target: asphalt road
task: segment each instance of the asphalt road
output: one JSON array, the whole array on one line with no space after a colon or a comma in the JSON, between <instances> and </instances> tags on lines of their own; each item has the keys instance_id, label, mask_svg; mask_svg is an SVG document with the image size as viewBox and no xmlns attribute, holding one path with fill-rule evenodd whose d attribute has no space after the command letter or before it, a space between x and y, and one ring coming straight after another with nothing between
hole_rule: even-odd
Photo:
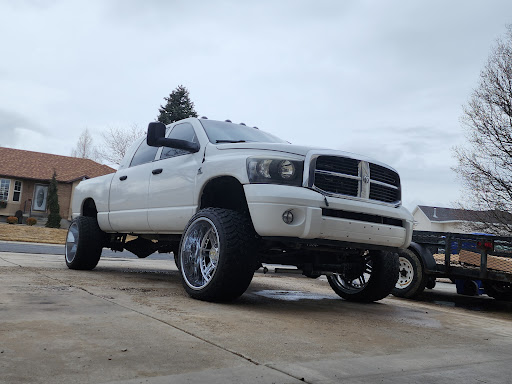
<instances>
[{"instance_id":1,"label":"asphalt road","mask_svg":"<svg viewBox=\"0 0 512 384\"><path fill-rule=\"evenodd\" d=\"M190 299L182 288L179 274L172 262L148 259L140 260L103 257L95 271L75 271L67 269L61 255L5 253L0 255L0 383L302 383L501 383L510 382L510 368L512 361L512 312L505 304L486 297L472 298L454 295L454 285L441 283L432 291L426 291L418 302L389 297L377 303L364 305L345 301L334 294L324 279L315 280L272 273L256 273L248 290L239 300L229 304L213 304ZM466 309L467 301L488 303L480 308Z\"/></svg>"}]
</instances>

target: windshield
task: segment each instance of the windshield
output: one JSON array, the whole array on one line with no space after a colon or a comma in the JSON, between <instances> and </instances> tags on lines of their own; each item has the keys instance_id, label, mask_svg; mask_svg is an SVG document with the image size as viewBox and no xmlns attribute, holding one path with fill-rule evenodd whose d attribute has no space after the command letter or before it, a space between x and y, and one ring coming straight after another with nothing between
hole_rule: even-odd
<instances>
[{"instance_id":1,"label":"windshield","mask_svg":"<svg viewBox=\"0 0 512 384\"><path fill-rule=\"evenodd\" d=\"M287 143L287 142L279 138L256 128L250 127L243 125L226 122L211 120L199 119L204 128L210 142L215 144L222 143L253 142L280 143Z\"/></svg>"}]
</instances>

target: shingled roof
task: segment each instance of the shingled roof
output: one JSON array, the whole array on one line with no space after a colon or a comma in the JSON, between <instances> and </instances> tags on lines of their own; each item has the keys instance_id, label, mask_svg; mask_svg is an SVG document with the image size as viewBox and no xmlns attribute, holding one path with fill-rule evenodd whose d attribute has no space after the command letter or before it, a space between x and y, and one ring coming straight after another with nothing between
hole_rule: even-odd
<instances>
[{"instance_id":1,"label":"shingled roof","mask_svg":"<svg viewBox=\"0 0 512 384\"><path fill-rule=\"evenodd\" d=\"M54 170L56 171L56 179L60 182L71 182L85 178L90 178L104 175L115 172L115 169L105 165L100 164L89 159L77 158L9 148L0 147L0 176L13 178L39 180L51 180Z\"/></svg>"},{"instance_id":2,"label":"shingled roof","mask_svg":"<svg viewBox=\"0 0 512 384\"><path fill-rule=\"evenodd\" d=\"M500 223L504 221L512 222L512 216L509 212L479 211L450 208L426 206L417 206L428 218L430 221L435 222L466 221L471 222L481 222Z\"/></svg>"}]
</instances>

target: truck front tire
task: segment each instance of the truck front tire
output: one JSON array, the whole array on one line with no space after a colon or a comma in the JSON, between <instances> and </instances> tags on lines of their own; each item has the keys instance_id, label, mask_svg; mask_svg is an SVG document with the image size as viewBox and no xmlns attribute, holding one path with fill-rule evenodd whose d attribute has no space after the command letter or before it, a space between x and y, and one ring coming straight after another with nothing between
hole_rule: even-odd
<instances>
[{"instance_id":1,"label":"truck front tire","mask_svg":"<svg viewBox=\"0 0 512 384\"><path fill-rule=\"evenodd\" d=\"M95 268L98 263L101 256L102 250L104 244L105 234L99 227L96 218L90 217L78 216L71 224L68 230L65 246L65 258L66 264L70 269L83 270L91 270Z\"/></svg>"},{"instance_id":2,"label":"truck front tire","mask_svg":"<svg viewBox=\"0 0 512 384\"><path fill-rule=\"evenodd\" d=\"M238 212L226 209L214 208L207 208L200 211L190 219L181 240L178 260L184 288L191 297L200 300L218 302L234 300L244 293L252 280L256 265L253 245L254 231L250 222L247 217Z\"/></svg>"},{"instance_id":3,"label":"truck front tire","mask_svg":"<svg viewBox=\"0 0 512 384\"><path fill-rule=\"evenodd\" d=\"M398 254L385 251L370 251L365 253L361 272L356 275L346 276L339 274L334 274L327 277L329 283L331 287L338 295L346 300L356 302L371 302L380 300L388 296L394 287L398 277L399 266L398 261Z\"/></svg>"},{"instance_id":4,"label":"truck front tire","mask_svg":"<svg viewBox=\"0 0 512 384\"><path fill-rule=\"evenodd\" d=\"M399 250L399 264L400 264L397 283L392 291L392 294L397 297L406 298L414 298L423 292L427 283L427 279L423 271L423 267L419 258L414 252L409 249ZM436 284L434 279L434 283L432 287Z\"/></svg>"}]
</instances>

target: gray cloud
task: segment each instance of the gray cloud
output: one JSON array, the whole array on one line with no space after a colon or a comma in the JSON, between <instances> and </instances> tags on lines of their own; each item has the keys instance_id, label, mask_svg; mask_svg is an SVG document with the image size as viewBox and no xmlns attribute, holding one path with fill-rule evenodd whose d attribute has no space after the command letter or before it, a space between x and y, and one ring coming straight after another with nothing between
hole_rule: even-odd
<instances>
[{"instance_id":1,"label":"gray cloud","mask_svg":"<svg viewBox=\"0 0 512 384\"><path fill-rule=\"evenodd\" d=\"M20 132L24 130L34 133L38 133L41 131L41 127L36 122L32 121L22 114L17 113L0 109L0 146L19 146L24 144L20 142Z\"/></svg>"},{"instance_id":2,"label":"gray cloud","mask_svg":"<svg viewBox=\"0 0 512 384\"><path fill-rule=\"evenodd\" d=\"M451 148L464 140L459 121L461 110L477 80L492 43L501 34L512 13L510 1L427 1L407 2L391 0L386 2L291 1L137 1L33 1L9 2L0 12L0 40L3 59L0 63L0 132L4 138L0 144L67 155L86 126L95 137L108 126L144 126L155 118L164 98L180 83L188 88L199 114L218 119L230 119L258 126L295 143L334 148L362 153L393 165L402 175L406 200L449 204L458 195L459 185L453 180Z\"/></svg>"}]
</instances>

